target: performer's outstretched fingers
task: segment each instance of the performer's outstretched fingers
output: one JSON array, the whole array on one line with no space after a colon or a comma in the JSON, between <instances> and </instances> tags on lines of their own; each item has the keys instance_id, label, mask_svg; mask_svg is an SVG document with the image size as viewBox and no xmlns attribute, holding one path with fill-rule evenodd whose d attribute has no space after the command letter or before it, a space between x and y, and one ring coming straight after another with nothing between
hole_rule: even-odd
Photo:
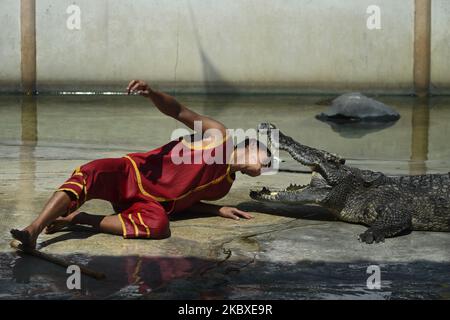
<instances>
[{"instance_id":1,"label":"performer's outstretched fingers","mask_svg":"<svg viewBox=\"0 0 450 320\"><path fill-rule=\"evenodd\" d=\"M137 80L133 80L128 84L127 89L127 94L129 95L131 91L131 89L137 82Z\"/></svg>"},{"instance_id":2,"label":"performer's outstretched fingers","mask_svg":"<svg viewBox=\"0 0 450 320\"><path fill-rule=\"evenodd\" d=\"M250 214L244 211L240 210L236 208L235 210L236 214L245 218L246 219L251 219L255 217Z\"/></svg>"},{"instance_id":3,"label":"performer's outstretched fingers","mask_svg":"<svg viewBox=\"0 0 450 320\"><path fill-rule=\"evenodd\" d=\"M137 82L131 87L130 92L134 92L140 88L141 87L141 83L139 82Z\"/></svg>"}]
</instances>

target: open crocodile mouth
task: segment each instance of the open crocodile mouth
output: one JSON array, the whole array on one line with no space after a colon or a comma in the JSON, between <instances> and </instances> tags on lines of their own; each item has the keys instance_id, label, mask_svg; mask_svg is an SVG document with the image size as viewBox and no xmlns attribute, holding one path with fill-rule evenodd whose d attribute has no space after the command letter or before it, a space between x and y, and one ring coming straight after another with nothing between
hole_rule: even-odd
<instances>
[{"instance_id":1,"label":"open crocodile mouth","mask_svg":"<svg viewBox=\"0 0 450 320\"><path fill-rule=\"evenodd\" d=\"M284 202L307 203L318 203L324 200L326 196L332 188L318 171L312 171L310 182L306 185L290 184L287 188L283 189L263 187L261 190L250 190L250 197L255 200L262 201L277 201Z\"/></svg>"}]
</instances>

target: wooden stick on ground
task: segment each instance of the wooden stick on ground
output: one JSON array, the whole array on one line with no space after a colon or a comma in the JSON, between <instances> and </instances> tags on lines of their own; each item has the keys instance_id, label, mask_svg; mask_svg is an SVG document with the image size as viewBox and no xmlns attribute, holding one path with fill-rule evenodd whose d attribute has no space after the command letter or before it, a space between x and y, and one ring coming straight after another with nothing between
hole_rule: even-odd
<instances>
[{"instance_id":1,"label":"wooden stick on ground","mask_svg":"<svg viewBox=\"0 0 450 320\"><path fill-rule=\"evenodd\" d=\"M46 253L41 252L35 249L27 248L22 245L18 240L14 240L10 242L10 246L15 249L25 253L42 259L55 264L62 266L66 268L75 264L60 258L55 257ZM98 272L83 266L79 266L81 272L86 275L94 278L98 280L104 279L106 277L104 273Z\"/></svg>"}]
</instances>

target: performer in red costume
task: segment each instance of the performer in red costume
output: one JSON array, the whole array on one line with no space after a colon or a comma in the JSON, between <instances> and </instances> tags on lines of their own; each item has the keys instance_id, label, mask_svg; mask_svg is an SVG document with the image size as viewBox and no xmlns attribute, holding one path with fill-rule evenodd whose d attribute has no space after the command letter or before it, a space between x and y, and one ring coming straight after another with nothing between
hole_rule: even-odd
<instances>
[{"instance_id":1,"label":"performer in red costume","mask_svg":"<svg viewBox=\"0 0 450 320\"><path fill-rule=\"evenodd\" d=\"M160 239L170 237L170 232L168 215L187 210L191 210L201 213L213 213L230 219L253 218L250 214L233 207L223 207L201 202L201 200L218 200L228 193L235 178L235 172L239 171L253 177L260 175L262 168L270 163L270 155L265 147L259 147L257 140L248 140L236 149L224 125L213 119L198 114L184 106L167 94L153 90L144 81L132 80L127 87L128 94L136 92L150 99L161 112L183 123L192 129L198 120L201 124L201 139L195 140L195 135L180 138L154 150L144 153L133 153L121 158L95 160L77 168L72 175L52 196L39 216L27 227L22 230L11 229L12 236L26 246L34 249L39 234L45 229L47 233L52 233L71 225L89 225L99 232L121 235L125 238L143 238ZM92 199L101 199L111 202L116 214L107 216L93 215L78 211L81 205Z\"/></svg>"}]
</instances>

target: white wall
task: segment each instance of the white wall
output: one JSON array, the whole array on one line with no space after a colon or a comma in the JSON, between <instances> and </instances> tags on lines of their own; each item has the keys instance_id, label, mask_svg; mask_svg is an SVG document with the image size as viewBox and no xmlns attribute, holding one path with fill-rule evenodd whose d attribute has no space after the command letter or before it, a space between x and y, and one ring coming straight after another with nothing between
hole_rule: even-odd
<instances>
[{"instance_id":1,"label":"white wall","mask_svg":"<svg viewBox=\"0 0 450 320\"><path fill-rule=\"evenodd\" d=\"M431 62L432 93L450 93L450 1L446 0L432 0L432 27L431 50L432 57Z\"/></svg>"},{"instance_id":2,"label":"white wall","mask_svg":"<svg viewBox=\"0 0 450 320\"><path fill-rule=\"evenodd\" d=\"M99 86L120 87L129 79L140 78L170 86L176 85L179 90L188 87L194 90L205 90L205 83L230 91L243 88L256 89L271 87L297 92L298 88L330 90L362 87L377 90L412 90L413 40L413 0L392 1L388 0L376 0L382 10L382 30L370 31L366 28L367 8L374 0L350 0L346 1L324 0L246 0L234 1L212 0L138 0L132 1L110 0L38 0L37 5L37 35L38 89L43 90L58 88L90 90ZM81 30L73 31L66 29L66 7L75 2L81 9Z\"/></svg>"},{"instance_id":3,"label":"white wall","mask_svg":"<svg viewBox=\"0 0 450 320\"><path fill-rule=\"evenodd\" d=\"M21 59L20 42L20 1L14 0L0 0L0 83L0 91L15 91L20 90L21 74L20 63Z\"/></svg>"},{"instance_id":4,"label":"white wall","mask_svg":"<svg viewBox=\"0 0 450 320\"><path fill-rule=\"evenodd\" d=\"M413 87L413 44L414 0L313 0L130 0L37 0L37 73L39 90L119 90L131 78L143 78L164 88L175 87L179 91L234 91L238 90L288 92L352 90L410 93ZM0 35L0 91L15 90L20 87L20 0L0 0L0 25L3 31ZM450 92L450 2L446 0L433 0L432 81L434 92ZM366 28L367 7L373 4L380 6L382 29L370 31ZM65 26L69 15L65 11L70 4L77 4L81 10L81 30L70 30Z\"/></svg>"}]
</instances>

